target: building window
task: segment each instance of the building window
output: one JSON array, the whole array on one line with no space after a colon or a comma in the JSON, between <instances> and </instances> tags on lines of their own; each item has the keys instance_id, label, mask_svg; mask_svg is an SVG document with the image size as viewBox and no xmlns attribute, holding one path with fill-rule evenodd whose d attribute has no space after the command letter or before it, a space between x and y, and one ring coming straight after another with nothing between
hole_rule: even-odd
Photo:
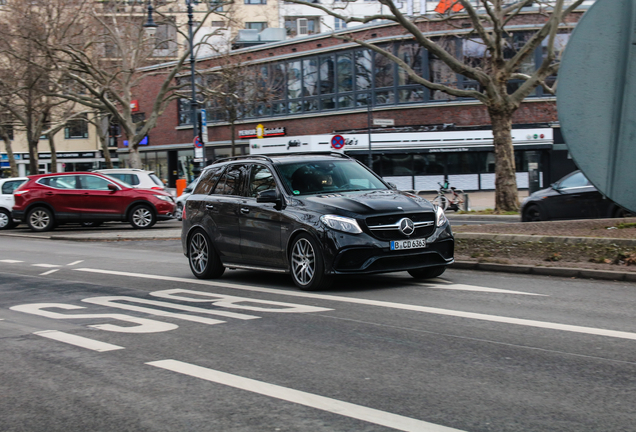
<instances>
[{"instance_id":1,"label":"building window","mask_svg":"<svg viewBox=\"0 0 636 432\"><path fill-rule=\"evenodd\" d=\"M244 0L244 4L248 4L246 5L253 4L267 4L267 0Z\"/></svg>"},{"instance_id":2,"label":"building window","mask_svg":"<svg viewBox=\"0 0 636 432\"><path fill-rule=\"evenodd\" d=\"M343 20L339 18L335 18L334 26L334 30L339 30L346 29L347 25L347 23Z\"/></svg>"},{"instance_id":3,"label":"building window","mask_svg":"<svg viewBox=\"0 0 636 432\"><path fill-rule=\"evenodd\" d=\"M226 25L224 21L212 21L211 24L212 27L225 27L225 25Z\"/></svg>"},{"instance_id":4,"label":"building window","mask_svg":"<svg viewBox=\"0 0 636 432\"><path fill-rule=\"evenodd\" d=\"M158 57L173 57L177 56L178 49L177 38L177 29L173 23L166 24L162 24L158 26L155 38L157 45L153 52L153 56Z\"/></svg>"},{"instance_id":5,"label":"building window","mask_svg":"<svg viewBox=\"0 0 636 432\"><path fill-rule=\"evenodd\" d=\"M68 139L88 138L88 123L86 114L82 114L75 119L67 122L65 128L65 138Z\"/></svg>"},{"instance_id":6,"label":"building window","mask_svg":"<svg viewBox=\"0 0 636 432\"><path fill-rule=\"evenodd\" d=\"M246 22L245 25L246 25L246 29L252 29L260 31L258 32L262 31L267 28L267 22Z\"/></svg>"},{"instance_id":7,"label":"building window","mask_svg":"<svg viewBox=\"0 0 636 432\"><path fill-rule=\"evenodd\" d=\"M295 17L285 17L285 25L286 31L288 36L292 37L308 35L319 33L319 18Z\"/></svg>"}]
</instances>

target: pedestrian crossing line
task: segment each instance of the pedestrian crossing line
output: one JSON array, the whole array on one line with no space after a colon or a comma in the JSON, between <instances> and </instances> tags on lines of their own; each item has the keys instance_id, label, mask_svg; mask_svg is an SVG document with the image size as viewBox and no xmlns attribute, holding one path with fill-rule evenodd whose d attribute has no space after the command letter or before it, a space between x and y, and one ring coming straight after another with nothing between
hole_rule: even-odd
<instances>
[{"instance_id":1,"label":"pedestrian crossing line","mask_svg":"<svg viewBox=\"0 0 636 432\"><path fill-rule=\"evenodd\" d=\"M0 262L5 263L13 264L16 263L21 263L25 261L16 260L6 259L3 260L0 260Z\"/></svg>"},{"instance_id":2,"label":"pedestrian crossing line","mask_svg":"<svg viewBox=\"0 0 636 432\"><path fill-rule=\"evenodd\" d=\"M47 330L35 332L33 334L54 340L99 352L104 352L122 349L124 349L124 347L119 346L75 335L54 330Z\"/></svg>"},{"instance_id":3,"label":"pedestrian crossing line","mask_svg":"<svg viewBox=\"0 0 636 432\"><path fill-rule=\"evenodd\" d=\"M458 429L451 428L367 407L268 383L223 372L175 360L168 359L159 361L147 362L148 365L224 385L321 410L402 431L423 432L463 432Z\"/></svg>"},{"instance_id":4,"label":"pedestrian crossing line","mask_svg":"<svg viewBox=\"0 0 636 432\"><path fill-rule=\"evenodd\" d=\"M79 268L73 270L86 272L140 278L195 285L203 285L213 287L229 288L239 290L305 298L317 299L337 302L389 308L462 318L539 328L623 339L636 340L636 333L548 322L461 311L436 308L424 306L350 297L267 288L216 281L211 281L157 275L143 274L87 268Z\"/></svg>"}]
</instances>

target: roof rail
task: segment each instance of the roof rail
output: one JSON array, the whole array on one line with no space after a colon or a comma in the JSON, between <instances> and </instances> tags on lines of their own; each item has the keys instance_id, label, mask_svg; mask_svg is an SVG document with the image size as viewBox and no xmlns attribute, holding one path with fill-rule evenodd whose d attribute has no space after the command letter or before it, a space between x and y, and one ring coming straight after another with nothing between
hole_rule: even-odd
<instances>
[{"instance_id":1,"label":"roof rail","mask_svg":"<svg viewBox=\"0 0 636 432\"><path fill-rule=\"evenodd\" d=\"M273 163L272 159L266 156L260 155L241 155L239 156L235 156L214 160L213 164L230 161L234 160L251 159L257 158L266 160Z\"/></svg>"},{"instance_id":2,"label":"roof rail","mask_svg":"<svg viewBox=\"0 0 636 432\"><path fill-rule=\"evenodd\" d=\"M310 155L308 156L317 155L325 155L336 156L349 159L353 159L351 157L345 154L340 152L328 151L320 151L316 152L304 152L282 153L271 153L267 155L273 157L285 156L289 156L291 157L295 156L299 156ZM253 156L258 156L257 154Z\"/></svg>"}]
</instances>

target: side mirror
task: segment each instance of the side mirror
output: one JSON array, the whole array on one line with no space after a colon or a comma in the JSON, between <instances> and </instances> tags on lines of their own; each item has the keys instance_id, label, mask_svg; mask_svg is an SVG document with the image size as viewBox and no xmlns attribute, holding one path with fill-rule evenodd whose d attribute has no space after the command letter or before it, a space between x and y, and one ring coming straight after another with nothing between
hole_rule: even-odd
<instances>
[{"instance_id":1,"label":"side mirror","mask_svg":"<svg viewBox=\"0 0 636 432\"><path fill-rule=\"evenodd\" d=\"M111 183L108 183L108 186L107 186L109 190L113 191L117 191L120 189L117 186Z\"/></svg>"},{"instance_id":2,"label":"side mirror","mask_svg":"<svg viewBox=\"0 0 636 432\"><path fill-rule=\"evenodd\" d=\"M283 200L279 193L276 189L270 189L258 193L256 199L257 203L273 203L275 204L274 208L280 211L283 207Z\"/></svg>"},{"instance_id":3,"label":"side mirror","mask_svg":"<svg viewBox=\"0 0 636 432\"><path fill-rule=\"evenodd\" d=\"M387 184L389 185L392 190L397 190L397 185L393 184L395 183L388 182Z\"/></svg>"}]
</instances>

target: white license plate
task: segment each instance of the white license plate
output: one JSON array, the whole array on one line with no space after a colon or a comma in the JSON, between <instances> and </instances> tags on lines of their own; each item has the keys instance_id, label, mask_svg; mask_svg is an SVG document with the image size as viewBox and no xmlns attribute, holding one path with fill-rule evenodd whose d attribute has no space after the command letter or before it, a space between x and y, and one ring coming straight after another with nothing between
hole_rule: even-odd
<instances>
[{"instance_id":1,"label":"white license plate","mask_svg":"<svg viewBox=\"0 0 636 432\"><path fill-rule=\"evenodd\" d=\"M402 250L411 249L426 248L427 244L425 239L414 239L410 240L391 241L390 246L391 250Z\"/></svg>"}]
</instances>

